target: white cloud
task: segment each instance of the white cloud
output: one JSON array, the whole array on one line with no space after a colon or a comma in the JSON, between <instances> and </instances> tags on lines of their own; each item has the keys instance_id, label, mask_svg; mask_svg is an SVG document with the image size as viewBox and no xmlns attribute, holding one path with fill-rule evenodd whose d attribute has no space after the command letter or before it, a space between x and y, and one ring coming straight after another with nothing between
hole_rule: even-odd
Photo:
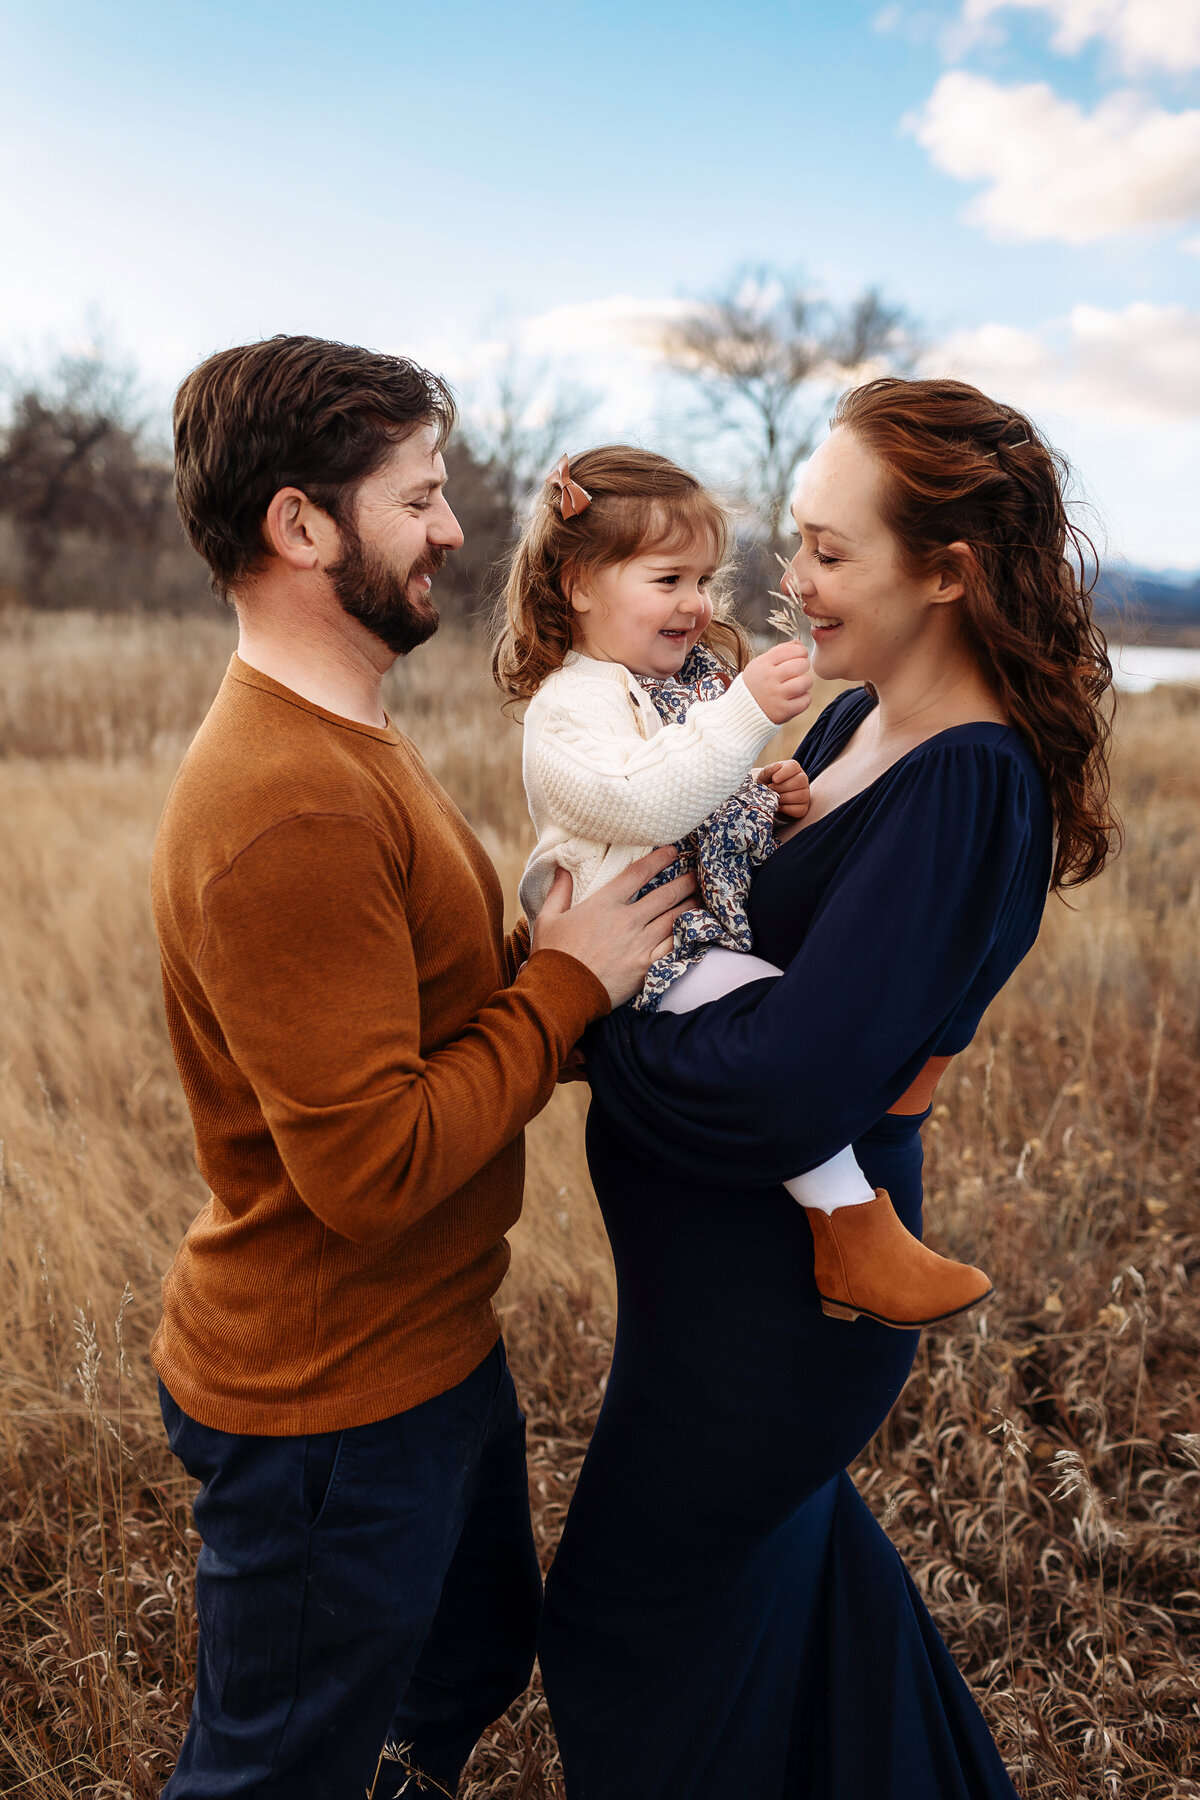
<instances>
[{"instance_id":1,"label":"white cloud","mask_svg":"<svg viewBox=\"0 0 1200 1800\"><path fill-rule=\"evenodd\" d=\"M1200 311L1139 303L1118 311L1078 305L1066 318L1033 332L993 323L954 335L926 360L925 374L954 374L1029 412L1053 442L1066 452L1076 472L1072 491L1087 504L1079 518L1107 561L1123 557L1148 567L1200 568L1200 536L1194 500L1200 453Z\"/></svg>"},{"instance_id":2,"label":"white cloud","mask_svg":"<svg viewBox=\"0 0 1200 1800\"><path fill-rule=\"evenodd\" d=\"M1082 515L1109 557L1122 555L1147 566L1200 567L1200 534L1194 505L1195 471L1200 462L1200 310L1140 303L1118 311L1083 306L1035 331L995 322L954 334L927 359L922 373L958 375L1029 411L1071 458L1095 514ZM549 377L599 390L604 399L585 431L591 441L632 440L675 454L717 482L733 479L717 444L688 431L684 393L673 395L655 359L657 332L689 303L663 298L644 300L619 295L514 319L485 339L464 324L444 326L438 337L399 345L478 393L486 394L488 379L511 353L549 364Z\"/></svg>"},{"instance_id":3,"label":"white cloud","mask_svg":"<svg viewBox=\"0 0 1200 1800\"><path fill-rule=\"evenodd\" d=\"M519 328L520 346L529 353L555 356L617 353L655 359L665 326L689 314L695 304L684 300L660 299L649 300L619 295L596 301L562 305L525 320Z\"/></svg>"},{"instance_id":4,"label":"white cloud","mask_svg":"<svg viewBox=\"0 0 1200 1800\"><path fill-rule=\"evenodd\" d=\"M1027 408L1115 421L1162 422L1200 420L1200 313L1183 306L1139 302L1117 311L1077 304L1064 324L1038 333L992 323L952 335L928 360L928 373L953 373L972 380L996 397Z\"/></svg>"},{"instance_id":5,"label":"white cloud","mask_svg":"<svg viewBox=\"0 0 1200 1800\"><path fill-rule=\"evenodd\" d=\"M562 305L537 314L516 317L481 334L462 322L420 339L409 351L459 381L489 375L516 355L531 362L578 363L620 363L657 361L663 326L690 311L691 302L668 299L641 299L619 295L593 301Z\"/></svg>"},{"instance_id":6,"label":"white cloud","mask_svg":"<svg viewBox=\"0 0 1200 1800\"><path fill-rule=\"evenodd\" d=\"M959 179L989 184L968 208L967 219L1008 238L1058 238L1076 244L1144 226L1181 224L1200 213L1200 109L1171 113L1127 92L1112 94L1089 114L1042 82L1008 88L959 69L941 77L921 114L905 121L937 166Z\"/></svg>"},{"instance_id":7,"label":"white cloud","mask_svg":"<svg viewBox=\"0 0 1200 1800\"><path fill-rule=\"evenodd\" d=\"M692 310L693 303L685 300L614 295L603 299L561 305L540 313L516 317L481 337L460 324L406 344L406 351L447 376L464 397L478 405L506 366L533 398L532 414L576 393L597 400L588 427L597 435L636 435L650 428L652 414L662 423L669 382L664 376L660 347L664 327Z\"/></svg>"},{"instance_id":8,"label":"white cloud","mask_svg":"<svg viewBox=\"0 0 1200 1800\"><path fill-rule=\"evenodd\" d=\"M1111 43L1129 73L1158 68L1178 73L1200 68L1200 0L966 0L962 19L969 30L981 26L1003 9L1021 9L1050 13L1054 23L1053 46L1065 54L1074 54L1095 37Z\"/></svg>"}]
</instances>

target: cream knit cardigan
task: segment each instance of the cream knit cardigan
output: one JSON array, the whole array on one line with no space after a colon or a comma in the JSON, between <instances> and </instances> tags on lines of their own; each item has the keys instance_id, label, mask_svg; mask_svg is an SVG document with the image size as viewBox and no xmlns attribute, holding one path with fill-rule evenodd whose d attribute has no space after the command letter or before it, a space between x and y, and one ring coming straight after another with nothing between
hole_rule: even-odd
<instances>
[{"instance_id":1,"label":"cream knit cardigan","mask_svg":"<svg viewBox=\"0 0 1200 1800\"><path fill-rule=\"evenodd\" d=\"M581 900L655 846L672 843L699 825L737 788L776 729L739 676L720 699L694 703L682 724L664 725L651 700L624 666L569 652L561 668L547 677L530 701L524 720L523 775L529 809L539 838L520 883L520 902L531 924L541 909L559 865L573 875L573 901Z\"/></svg>"}]
</instances>

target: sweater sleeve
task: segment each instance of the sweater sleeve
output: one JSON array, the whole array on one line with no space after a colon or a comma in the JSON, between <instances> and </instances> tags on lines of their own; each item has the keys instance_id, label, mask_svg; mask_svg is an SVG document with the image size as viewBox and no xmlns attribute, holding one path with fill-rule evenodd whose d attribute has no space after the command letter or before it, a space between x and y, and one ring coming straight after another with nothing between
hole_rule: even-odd
<instances>
[{"instance_id":1,"label":"sweater sleeve","mask_svg":"<svg viewBox=\"0 0 1200 1800\"><path fill-rule=\"evenodd\" d=\"M736 789L776 729L739 677L719 699L695 703L682 723L667 725L647 739L638 735L626 691L608 682L596 682L574 694L572 704L555 703L541 722L535 753L535 768L554 822L571 836L602 844L668 844L698 826Z\"/></svg>"},{"instance_id":2,"label":"sweater sleeve","mask_svg":"<svg viewBox=\"0 0 1200 1800\"><path fill-rule=\"evenodd\" d=\"M336 1233L361 1244L396 1237L464 1184L512 1140L549 1098L563 1060L587 1024L609 1008L605 988L580 962L555 950L534 952L510 984L492 994L453 1040L421 1054L421 999L400 871L393 852L365 819L308 814L279 823L252 842L206 890L198 973L234 1064L253 1089L287 1172L305 1205Z\"/></svg>"},{"instance_id":3,"label":"sweater sleeve","mask_svg":"<svg viewBox=\"0 0 1200 1800\"><path fill-rule=\"evenodd\" d=\"M506 936L503 949L503 963L507 981L510 985L515 979L523 963L528 960L531 950L531 933L529 923L526 917L522 915L512 930Z\"/></svg>"},{"instance_id":4,"label":"sweater sleeve","mask_svg":"<svg viewBox=\"0 0 1200 1800\"><path fill-rule=\"evenodd\" d=\"M997 989L1032 942L1044 897L1043 858L1035 853L1028 779L1016 758L975 744L932 747L883 786L837 866L797 953L780 978L754 984L686 1015L638 1016L622 1008L588 1035L588 1069L596 1101L631 1144L648 1156L671 1161L700 1180L736 1186L771 1185L817 1166L871 1127L909 1086L969 993L978 996L981 973L1000 936L1013 950L994 983Z\"/></svg>"}]
</instances>

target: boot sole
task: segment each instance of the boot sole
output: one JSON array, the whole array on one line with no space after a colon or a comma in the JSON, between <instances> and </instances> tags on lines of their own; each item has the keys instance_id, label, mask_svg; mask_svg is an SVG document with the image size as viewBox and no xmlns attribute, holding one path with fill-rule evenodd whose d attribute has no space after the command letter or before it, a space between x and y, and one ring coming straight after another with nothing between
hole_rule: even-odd
<instances>
[{"instance_id":1,"label":"boot sole","mask_svg":"<svg viewBox=\"0 0 1200 1800\"><path fill-rule=\"evenodd\" d=\"M985 1293L948 1312L920 1320L900 1321L888 1318L861 1307L853 1307L829 1299L819 1294L822 1310L826 1317L852 1322L861 1315L885 1327L900 1330L919 1330L956 1318L980 1305L994 1295L995 1287L989 1287Z\"/></svg>"}]
</instances>

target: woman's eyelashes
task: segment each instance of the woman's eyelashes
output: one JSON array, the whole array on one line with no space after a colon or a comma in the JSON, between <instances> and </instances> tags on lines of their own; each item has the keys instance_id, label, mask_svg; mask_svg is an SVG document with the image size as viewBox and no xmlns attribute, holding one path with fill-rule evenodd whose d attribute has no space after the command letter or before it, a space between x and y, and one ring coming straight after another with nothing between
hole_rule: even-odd
<instances>
[{"instance_id":1,"label":"woman's eyelashes","mask_svg":"<svg viewBox=\"0 0 1200 1800\"><path fill-rule=\"evenodd\" d=\"M801 535L801 552L807 552L820 567L830 567L844 560L835 553L823 551L816 545L807 545Z\"/></svg>"}]
</instances>

